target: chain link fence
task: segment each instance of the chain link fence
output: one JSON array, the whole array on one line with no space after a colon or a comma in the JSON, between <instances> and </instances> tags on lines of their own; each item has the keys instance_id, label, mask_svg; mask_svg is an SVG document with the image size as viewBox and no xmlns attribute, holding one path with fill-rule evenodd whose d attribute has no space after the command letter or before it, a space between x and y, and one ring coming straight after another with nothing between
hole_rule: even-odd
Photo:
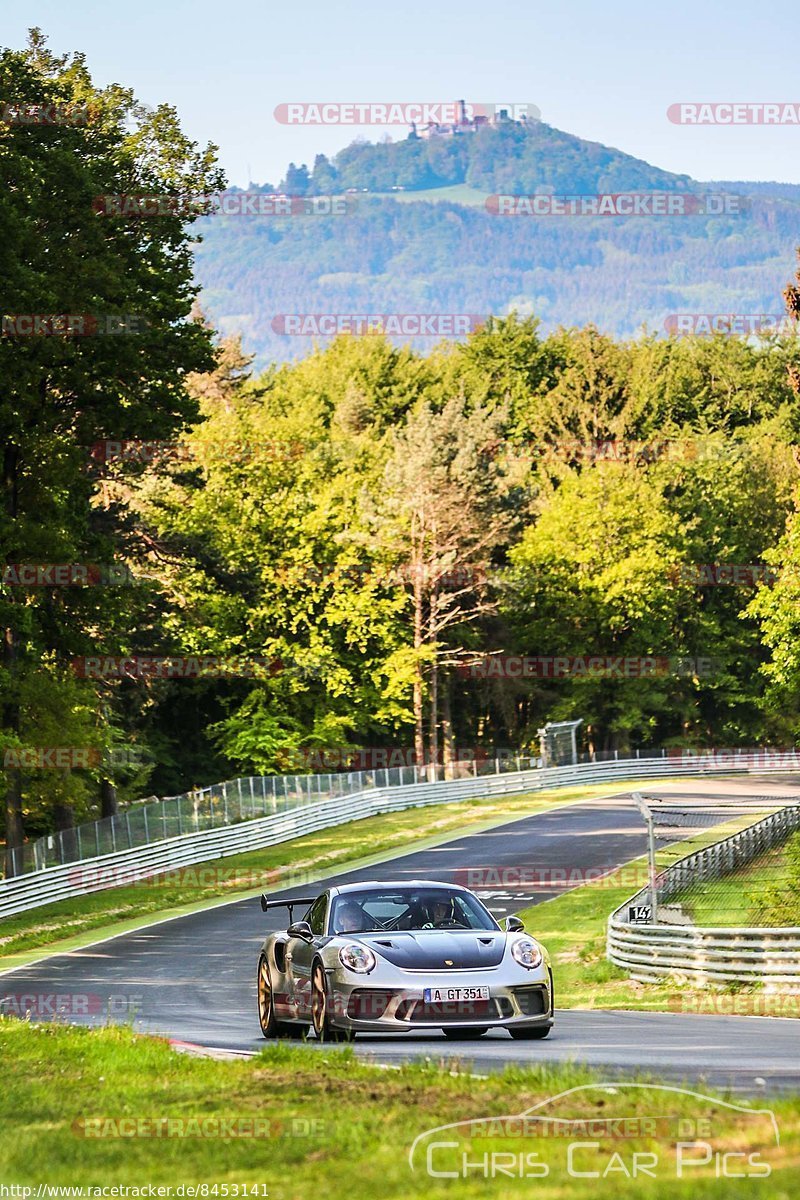
<instances>
[{"instance_id":1,"label":"chain link fence","mask_svg":"<svg viewBox=\"0 0 800 1200\"><path fill-rule=\"evenodd\" d=\"M440 764L436 769L424 766L403 766L321 774L242 777L151 803L135 803L116 815L39 838L15 851L15 875L135 848L177 836L227 826L380 787L404 786L443 778L444 770ZM509 752L475 759L461 759L449 765L448 778L458 779L522 771L537 767L540 759Z\"/></svg>"}]
</instances>

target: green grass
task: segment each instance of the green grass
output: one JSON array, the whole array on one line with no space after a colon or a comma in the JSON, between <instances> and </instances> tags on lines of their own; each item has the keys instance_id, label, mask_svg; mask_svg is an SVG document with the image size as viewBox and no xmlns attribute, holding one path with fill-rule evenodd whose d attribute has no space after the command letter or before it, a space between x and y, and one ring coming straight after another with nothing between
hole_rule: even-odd
<instances>
[{"instance_id":1,"label":"green grass","mask_svg":"<svg viewBox=\"0 0 800 1200\"><path fill-rule=\"evenodd\" d=\"M790 1097L750 1107L773 1110L780 1135L779 1147L769 1118L728 1108L720 1099L697 1098L675 1091L598 1087L601 1077L574 1066L548 1066L546 1042L540 1046L539 1064L482 1079L450 1065L445 1069L429 1061L393 1070L380 1070L357 1061L350 1050L276 1044L250 1060L224 1061L178 1055L164 1041L137 1035L124 1028L89 1031L1 1019L0 1052L5 1069L0 1098L0 1178L5 1184L104 1187L207 1185L207 1196L234 1196L233 1185L261 1185L272 1200L411 1200L536 1197L540 1200L596 1200L599 1191L612 1198L715 1197L726 1200L757 1194L767 1200L797 1195L800 1188L800 1098ZM473 1126L471 1136L451 1131L423 1141L410 1168L408 1151L417 1137L441 1125L517 1114L577 1086L583 1090L549 1104L544 1111L563 1120L637 1117L651 1124L626 1138L593 1132L598 1149L584 1152L575 1164L585 1171L613 1169L604 1180L570 1177L565 1168L570 1137L513 1136L520 1128ZM434 1169L460 1167L462 1149L474 1163L487 1153L537 1154L550 1170L547 1178L487 1178L475 1170L459 1180L434 1178L425 1169L426 1145L443 1138L457 1143L455 1150L435 1150ZM700 1135L717 1153L732 1149L757 1154L773 1171L767 1180L715 1179L715 1163L676 1180L676 1142ZM626 1179L618 1163L630 1169L634 1151L656 1153L655 1178ZM227 1130L257 1129L259 1137L215 1136L214 1119L238 1123Z\"/></svg>"},{"instance_id":2,"label":"green grass","mask_svg":"<svg viewBox=\"0 0 800 1200\"><path fill-rule=\"evenodd\" d=\"M622 790L619 783L560 789L492 800L474 799L445 805L410 809L356 821L256 851L214 860L145 880L45 906L0 921L0 969L31 960L44 946L57 951L73 949L102 937L125 932L140 925L233 898L313 882L342 867L378 861L401 850L411 851L446 840L465 829L477 830L565 804Z\"/></svg>"},{"instance_id":3,"label":"green grass","mask_svg":"<svg viewBox=\"0 0 800 1200\"><path fill-rule=\"evenodd\" d=\"M677 895L675 899L695 924L706 926L728 926L757 927L786 924L789 915L777 909L773 899L777 896L791 898L792 888L796 888L796 867L793 868L788 855L789 845L788 841L769 850L736 872L718 879L701 882ZM798 921L794 914L793 924Z\"/></svg>"},{"instance_id":4,"label":"green grass","mask_svg":"<svg viewBox=\"0 0 800 1200\"><path fill-rule=\"evenodd\" d=\"M430 202L445 201L466 206L484 208L489 193L474 188L466 184L453 185L416 191L394 192L381 193L377 192L366 194L359 198L365 201L371 197L395 199L404 203L410 203L424 201Z\"/></svg>"},{"instance_id":5,"label":"green grass","mask_svg":"<svg viewBox=\"0 0 800 1200\"><path fill-rule=\"evenodd\" d=\"M643 886L647 877L647 858L642 857L598 880L572 890L563 895L520 912L527 929L547 947L552 957L557 1006L562 1008L703 1011L706 993L669 979L656 983L640 983L631 979L627 972L611 963L606 956L606 930L609 915ZM729 835L754 821L748 814L718 826L700 831L690 838L674 844L659 855L659 867ZM737 1011L757 1013L768 1010L754 1001L749 1006L743 1001ZM780 1009L780 1015L800 1016L799 1004ZM718 1011L729 1011L722 1001ZM743 988L729 989L741 993Z\"/></svg>"}]
</instances>

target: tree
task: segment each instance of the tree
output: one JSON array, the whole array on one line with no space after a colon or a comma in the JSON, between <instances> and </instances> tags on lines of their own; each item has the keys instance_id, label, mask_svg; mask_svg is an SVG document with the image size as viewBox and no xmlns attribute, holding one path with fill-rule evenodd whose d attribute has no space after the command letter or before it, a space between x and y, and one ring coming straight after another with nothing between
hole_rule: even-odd
<instances>
[{"instance_id":1,"label":"tree","mask_svg":"<svg viewBox=\"0 0 800 1200\"><path fill-rule=\"evenodd\" d=\"M27 50L0 52L0 92L8 104L78 114L75 119L45 124L5 123L0 129L0 252L5 283L3 336L0 340L0 443L3 449L0 543L5 564L28 561L83 561L97 542L89 501L93 486L86 469L87 447L101 438L167 437L196 412L185 390L185 373L202 369L211 361L208 332L187 318L195 295L184 196L212 192L222 185L211 145L201 151L181 133L174 110L165 105L146 112L122 86L95 87L82 56L58 58L50 54L39 31L33 30ZM12 736L19 731L24 680L52 649L64 654L108 634L102 619L86 614L83 596L4 597L3 604L3 726ZM96 198L138 194L174 197L174 209L155 219L104 216ZM7 871L23 836L23 781L21 771L8 772L6 809ZM38 315L41 335L25 336Z\"/></svg>"},{"instance_id":2,"label":"tree","mask_svg":"<svg viewBox=\"0 0 800 1200\"><path fill-rule=\"evenodd\" d=\"M279 191L292 196L306 195L310 188L310 178L307 166L303 163L299 167L293 161L288 167L285 179L281 183Z\"/></svg>"},{"instance_id":3,"label":"tree","mask_svg":"<svg viewBox=\"0 0 800 1200\"><path fill-rule=\"evenodd\" d=\"M462 395L449 399L439 412L424 402L392 438L392 454L386 469L384 497L378 533L386 555L395 563L411 596L414 661L413 696L416 760L425 762L423 708L426 675L429 688L429 757L434 775L438 758L439 707L438 696L440 669L462 661L466 649L447 640L492 610L487 583L492 556L508 535L509 520L503 504L504 483L495 453L502 431L504 412L470 407Z\"/></svg>"}]
</instances>

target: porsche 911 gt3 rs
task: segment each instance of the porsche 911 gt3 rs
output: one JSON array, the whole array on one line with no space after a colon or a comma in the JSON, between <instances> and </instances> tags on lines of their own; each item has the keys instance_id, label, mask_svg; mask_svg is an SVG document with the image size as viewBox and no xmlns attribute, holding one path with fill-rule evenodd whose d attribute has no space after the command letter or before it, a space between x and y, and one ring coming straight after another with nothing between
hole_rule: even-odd
<instances>
[{"instance_id":1,"label":"porsche 911 gt3 rs","mask_svg":"<svg viewBox=\"0 0 800 1200\"><path fill-rule=\"evenodd\" d=\"M553 982L547 950L526 932L519 918L507 917L504 930L475 895L463 887L426 881L363 883L331 887L318 896L287 900L261 898L262 909L288 908L289 926L266 937L261 950L257 975L259 1020L265 1038L303 1036L312 1025L317 1038L332 1040L354 1036L356 1032L393 1033L440 1029L450 1038L475 1038L494 1028L505 1028L514 1038L545 1038L553 1025ZM305 909L302 919L293 921L293 908Z\"/></svg>"}]
</instances>

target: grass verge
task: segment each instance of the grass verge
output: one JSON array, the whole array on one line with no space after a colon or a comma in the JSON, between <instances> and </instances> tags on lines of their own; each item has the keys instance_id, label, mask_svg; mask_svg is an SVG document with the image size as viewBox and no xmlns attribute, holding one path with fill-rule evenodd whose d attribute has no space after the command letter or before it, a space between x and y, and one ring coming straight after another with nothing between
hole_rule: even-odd
<instances>
[{"instance_id":1,"label":"grass verge","mask_svg":"<svg viewBox=\"0 0 800 1200\"><path fill-rule=\"evenodd\" d=\"M445 805L409 809L356 821L259 850L215 860L87 895L46 905L0 921L0 969L21 965L41 955L37 954L44 946L55 952L77 949L89 942L132 930L153 921L177 916L240 896L314 882L345 866L351 868L381 861L401 851L411 852L442 841L467 829L472 832L557 807L625 790L618 782L600 785L546 791L491 800L475 799Z\"/></svg>"},{"instance_id":2,"label":"grass verge","mask_svg":"<svg viewBox=\"0 0 800 1200\"><path fill-rule=\"evenodd\" d=\"M247 1061L222 1061L177 1055L166 1042L118 1028L90 1031L51 1025L35 1025L0 1019L0 1054L7 1069L0 1098L0 1177L7 1185L68 1187L200 1187L200 1197L255 1195L273 1200L357 1200L379 1196L385 1200L535 1196L542 1200L596 1200L600 1189L610 1198L745 1197L755 1185L763 1200L799 1194L800 1186L800 1097L786 1097L769 1104L775 1122L756 1101L746 1113L705 1092L703 1097L669 1089L637 1089L625 1083L599 1086L602 1078L580 1068L548 1066L546 1043L536 1066L481 1078L428 1062L383 1071L357 1061L350 1050L276 1045ZM545 1101L549 1125L502 1121ZM495 1117L493 1121L423 1137L415 1150L412 1169L408 1154L416 1139L439 1126ZM738 1179L719 1177L719 1154L736 1152L727 1170L740 1172ZM632 1177L635 1153L648 1154L648 1172ZM553 1119L594 1122L591 1127L554 1126ZM620 1135L615 1118L636 1120ZM705 1158L703 1143L710 1149L706 1166L685 1166ZM676 1178L679 1154L684 1156L683 1178ZM756 1163L761 1177L742 1178ZM703 1139L683 1152L677 1143Z\"/></svg>"},{"instance_id":3,"label":"grass verge","mask_svg":"<svg viewBox=\"0 0 800 1200\"><path fill-rule=\"evenodd\" d=\"M795 833L790 839L766 852L735 872L722 878L698 882L674 898L696 925L704 926L733 926L748 927L793 926L800 924L800 835Z\"/></svg>"},{"instance_id":4,"label":"grass verge","mask_svg":"<svg viewBox=\"0 0 800 1200\"><path fill-rule=\"evenodd\" d=\"M800 1016L800 997L767 997L759 986L748 988L736 984L719 992L702 991L668 978L658 983L640 983L606 959L606 930L609 915L644 885L647 877L647 858L642 856L605 876L519 913L529 931L546 945L552 957L557 1006L563 1008L651 1010L656 1011L737 1013L743 1015ZM753 821L751 814L705 830L672 846L659 856L659 867L737 831Z\"/></svg>"}]
</instances>

